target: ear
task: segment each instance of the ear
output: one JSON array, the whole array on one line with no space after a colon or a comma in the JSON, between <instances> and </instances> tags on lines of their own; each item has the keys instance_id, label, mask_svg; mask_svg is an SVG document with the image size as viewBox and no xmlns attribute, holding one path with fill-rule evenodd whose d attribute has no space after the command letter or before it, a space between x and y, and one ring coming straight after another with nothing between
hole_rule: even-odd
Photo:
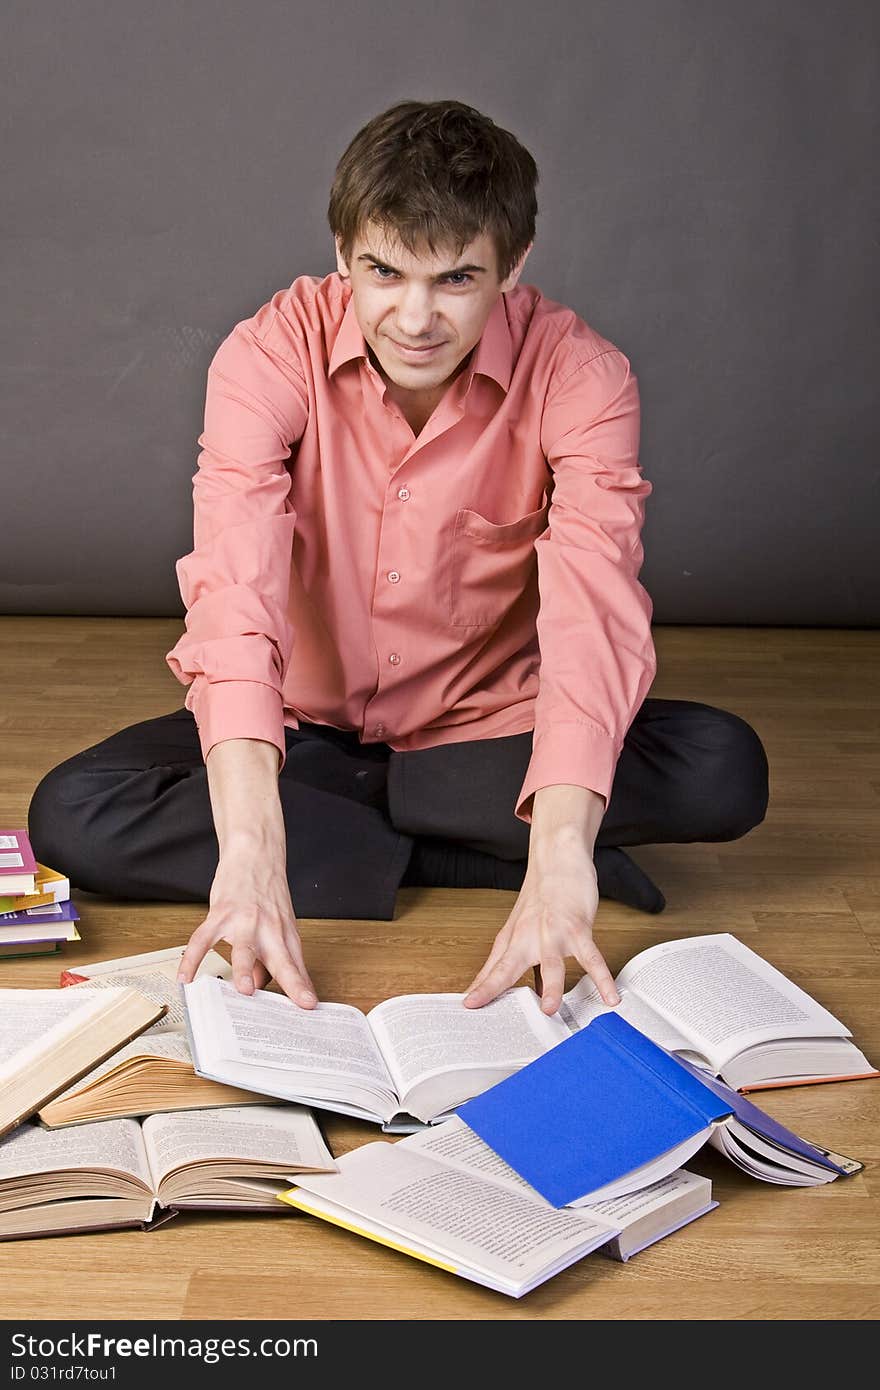
<instances>
[{"instance_id":1,"label":"ear","mask_svg":"<svg viewBox=\"0 0 880 1390\"><path fill-rule=\"evenodd\" d=\"M529 253L535 243L531 241L525 251L506 279L499 287L499 292L507 292L515 287L519 279Z\"/></svg>"},{"instance_id":2,"label":"ear","mask_svg":"<svg viewBox=\"0 0 880 1390\"><path fill-rule=\"evenodd\" d=\"M335 238L335 244L337 267L339 273L342 278L348 278L350 274L349 268L342 255L340 244L340 239L337 235Z\"/></svg>"}]
</instances>

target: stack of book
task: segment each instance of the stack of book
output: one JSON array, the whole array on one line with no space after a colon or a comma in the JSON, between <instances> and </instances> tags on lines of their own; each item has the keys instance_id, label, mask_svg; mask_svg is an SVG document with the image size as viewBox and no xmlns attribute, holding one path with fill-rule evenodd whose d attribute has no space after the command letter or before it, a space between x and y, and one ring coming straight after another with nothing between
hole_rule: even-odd
<instances>
[{"instance_id":1,"label":"stack of book","mask_svg":"<svg viewBox=\"0 0 880 1390\"><path fill-rule=\"evenodd\" d=\"M802 1140L742 1097L745 1089L877 1076L843 1024L734 936L719 934L666 943L636 955L616 978L623 1003L614 1011L604 1007L587 979L566 995L560 1014L549 1020L532 989L513 989L480 1010L465 1010L462 995L428 994L390 998L367 1014L335 1002L305 1012L277 992L237 993L227 961L209 951L192 985L175 983L183 947L84 965L63 973L59 990L0 990L0 1240L129 1225L151 1228L186 1208L308 1214L515 1298L596 1250L622 1261L714 1209L711 1180L681 1167L707 1144L746 1174L783 1188L824 1184L861 1170L861 1163ZM411 1130L407 1139L363 1144L335 1161L319 1130L312 1107Z\"/></svg>"},{"instance_id":2,"label":"stack of book","mask_svg":"<svg viewBox=\"0 0 880 1390\"><path fill-rule=\"evenodd\" d=\"M70 899L70 881L64 875L36 861L26 830L0 830L0 958L57 953L66 942L81 940L76 925L79 915Z\"/></svg>"}]
</instances>

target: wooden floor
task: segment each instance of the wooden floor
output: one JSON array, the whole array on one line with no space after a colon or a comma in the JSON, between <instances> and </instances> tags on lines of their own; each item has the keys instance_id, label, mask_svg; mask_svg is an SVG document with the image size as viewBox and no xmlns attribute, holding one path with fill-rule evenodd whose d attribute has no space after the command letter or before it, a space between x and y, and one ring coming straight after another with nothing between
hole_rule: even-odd
<instances>
[{"instance_id":1,"label":"wooden floor","mask_svg":"<svg viewBox=\"0 0 880 1390\"><path fill-rule=\"evenodd\" d=\"M785 1191L747 1178L710 1151L688 1165L713 1177L719 1209L622 1266L595 1255L516 1302L291 1211L273 1217L184 1217L153 1233L111 1233L0 1245L3 1317L529 1319L866 1319L878 1316L880 1269L880 1081L863 1081L766 1093L760 1104L804 1136L865 1161L865 1172L819 1189ZM732 845L650 846L634 855L667 893L667 911L651 918L603 900L596 933L612 970L655 941L729 930L768 959L845 1021L873 1062L880 1060L877 996L880 979L880 637L868 631L663 629L656 632L660 663L653 695L699 700L733 710L751 722L765 742L771 765L771 807L765 823ZM0 622L3 692L0 720L5 766L0 793L0 826L25 826L30 795L39 778L56 763L126 725L179 708L184 694L162 659L182 630L174 620L4 618ZM465 988L516 898L513 892L403 889L394 922L300 921L307 961L322 998L368 1007L394 993ZM64 955L65 965L183 943L205 914L199 905L115 902L76 892L83 941ZM57 982L58 959L3 961L0 979L5 986L51 986ZM325 1128L336 1153L376 1137L375 1127L331 1116Z\"/></svg>"}]
</instances>

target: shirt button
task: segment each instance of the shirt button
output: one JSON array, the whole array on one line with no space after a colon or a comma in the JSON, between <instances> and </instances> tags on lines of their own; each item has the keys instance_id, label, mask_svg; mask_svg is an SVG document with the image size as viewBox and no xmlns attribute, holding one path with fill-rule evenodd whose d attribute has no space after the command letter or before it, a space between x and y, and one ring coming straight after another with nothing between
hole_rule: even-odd
<instances>
[{"instance_id":1,"label":"shirt button","mask_svg":"<svg viewBox=\"0 0 880 1390\"><path fill-rule=\"evenodd\" d=\"M386 726L384 724L380 723L374 727L374 733L375 737L380 738L385 734L386 730Z\"/></svg>"},{"instance_id":2,"label":"shirt button","mask_svg":"<svg viewBox=\"0 0 880 1390\"><path fill-rule=\"evenodd\" d=\"M396 583L400 581L401 575L396 571L390 571L387 575L388 581L392 583Z\"/></svg>"},{"instance_id":3,"label":"shirt button","mask_svg":"<svg viewBox=\"0 0 880 1390\"><path fill-rule=\"evenodd\" d=\"M392 652L388 658L389 662L393 665L396 665L400 663L401 659L400 655L396 652Z\"/></svg>"},{"instance_id":4,"label":"shirt button","mask_svg":"<svg viewBox=\"0 0 880 1390\"><path fill-rule=\"evenodd\" d=\"M403 486L397 491L397 497L401 500L408 500L412 494L407 487Z\"/></svg>"}]
</instances>

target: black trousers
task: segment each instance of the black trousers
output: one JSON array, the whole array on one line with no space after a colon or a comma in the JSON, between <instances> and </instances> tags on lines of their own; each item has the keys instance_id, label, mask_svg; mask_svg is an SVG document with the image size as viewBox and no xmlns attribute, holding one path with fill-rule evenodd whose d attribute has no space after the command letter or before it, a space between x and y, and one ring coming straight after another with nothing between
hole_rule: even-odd
<instances>
[{"instance_id":1,"label":"black trousers","mask_svg":"<svg viewBox=\"0 0 880 1390\"><path fill-rule=\"evenodd\" d=\"M286 731L287 758L278 781L287 837L287 871L295 913L300 917L392 920L398 886L403 882L519 888L525 872L530 829L513 811L532 751L532 732L398 753L385 744L361 745L356 733L308 724ZM79 889L123 899L207 902L219 858L205 770L193 715L186 708L127 727L56 766L38 784L29 808L29 832L37 859L66 874ZM597 842L600 846L733 840L763 820L768 802L768 765L762 743L752 728L737 716L697 702L645 699L627 735Z\"/></svg>"}]
</instances>

